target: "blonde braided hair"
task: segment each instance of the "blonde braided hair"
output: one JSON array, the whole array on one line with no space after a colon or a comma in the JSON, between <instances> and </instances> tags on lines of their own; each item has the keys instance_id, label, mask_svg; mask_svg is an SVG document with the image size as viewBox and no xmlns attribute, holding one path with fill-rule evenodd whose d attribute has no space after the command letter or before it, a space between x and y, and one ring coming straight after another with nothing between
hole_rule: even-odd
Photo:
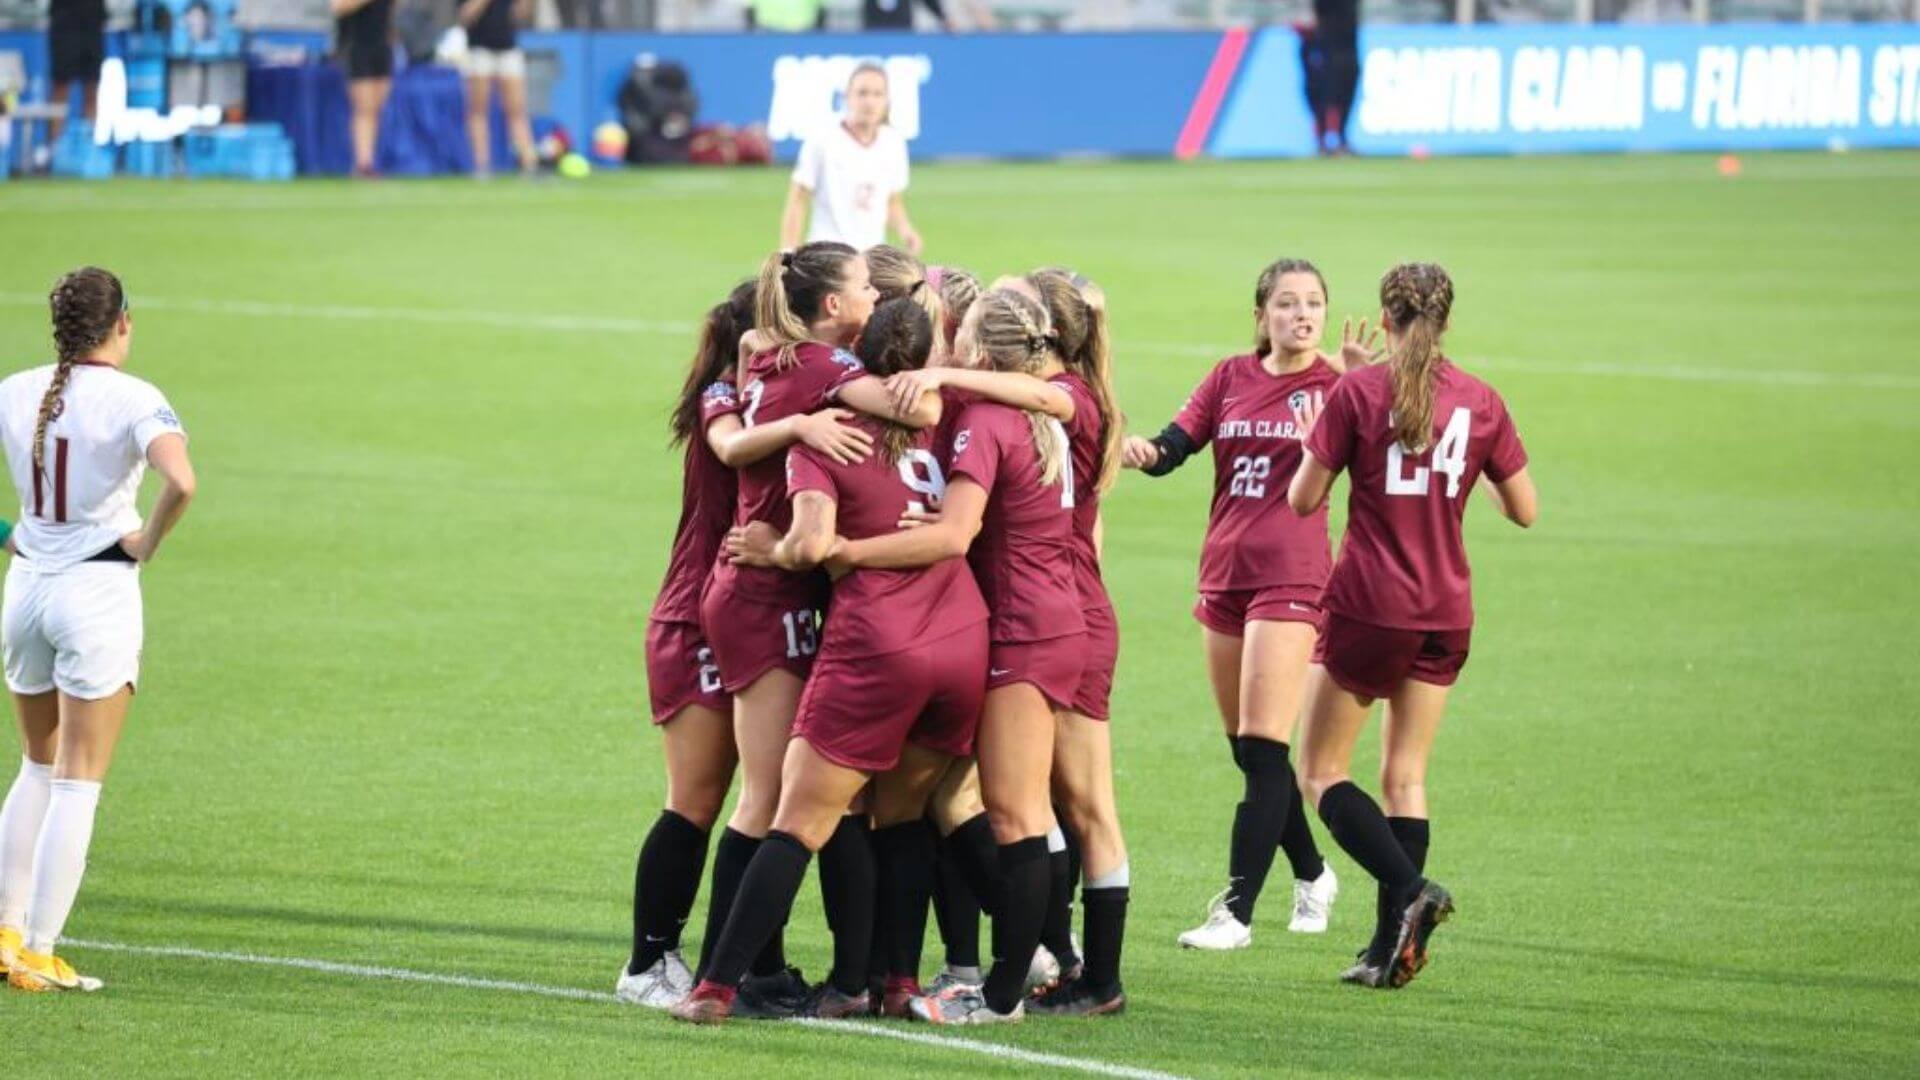
<instances>
[{"instance_id":1,"label":"blonde braided hair","mask_svg":"<svg viewBox=\"0 0 1920 1080\"><path fill-rule=\"evenodd\" d=\"M960 337L971 343L986 367L996 371L1038 374L1050 361L1059 362L1058 337L1054 332L1043 304L1014 288L996 288L982 295L969 312ZM1058 434L1057 420L1037 410L1025 410L1030 425L1033 445L1041 467L1040 480L1044 486L1059 482L1064 472L1067 447Z\"/></svg>"}]
</instances>

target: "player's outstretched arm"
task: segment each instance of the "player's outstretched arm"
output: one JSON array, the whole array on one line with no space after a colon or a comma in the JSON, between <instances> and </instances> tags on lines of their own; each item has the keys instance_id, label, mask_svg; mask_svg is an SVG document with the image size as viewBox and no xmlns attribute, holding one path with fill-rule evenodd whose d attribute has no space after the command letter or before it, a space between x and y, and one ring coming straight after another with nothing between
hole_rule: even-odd
<instances>
[{"instance_id":1,"label":"player's outstretched arm","mask_svg":"<svg viewBox=\"0 0 1920 1080\"><path fill-rule=\"evenodd\" d=\"M867 568L907 569L928 566L946 559L964 556L979 531L987 501L987 491L969 477L959 477L948 485L939 518L931 523L883 536L841 542L827 560L828 568L838 574L852 569Z\"/></svg>"},{"instance_id":2,"label":"player's outstretched arm","mask_svg":"<svg viewBox=\"0 0 1920 1080\"><path fill-rule=\"evenodd\" d=\"M747 427L736 415L717 416L706 428L707 442L717 458L730 468L738 469L757 462L798 442L825 454L842 465L863 461L872 454L872 438L867 432L844 423L855 415L846 409L831 408L810 414L798 414L768 423Z\"/></svg>"},{"instance_id":3,"label":"player's outstretched arm","mask_svg":"<svg viewBox=\"0 0 1920 1080\"><path fill-rule=\"evenodd\" d=\"M992 401L1020 409L1040 412L1069 423L1076 413L1072 396L1066 391L1046 381L1024 373L957 368L929 368L918 371L903 372L888 378L887 386L899 408L943 387L953 387Z\"/></svg>"},{"instance_id":4,"label":"player's outstretched arm","mask_svg":"<svg viewBox=\"0 0 1920 1080\"><path fill-rule=\"evenodd\" d=\"M939 423L942 413L942 402L938 392L924 392L907 404L897 403L885 382L868 374L846 384L837 391L838 401L870 416L896 422L915 429L929 428Z\"/></svg>"},{"instance_id":5,"label":"player's outstretched arm","mask_svg":"<svg viewBox=\"0 0 1920 1080\"><path fill-rule=\"evenodd\" d=\"M164 485L144 528L122 539L122 545L137 562L145 563L151 560L163 540L179 522L196 492L197 481L187 450L185 437L175 432L158 436L148 446L147 456L150 466L163 477Z\"/></svg>"}]
</instances>

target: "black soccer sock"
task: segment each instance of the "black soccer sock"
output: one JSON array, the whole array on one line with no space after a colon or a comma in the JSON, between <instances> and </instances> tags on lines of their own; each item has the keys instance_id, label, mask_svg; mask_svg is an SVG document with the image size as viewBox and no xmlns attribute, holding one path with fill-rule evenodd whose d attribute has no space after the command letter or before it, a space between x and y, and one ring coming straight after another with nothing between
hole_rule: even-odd
<instances>
[{"instance_id":1,"label":"black soccer sock","mask_svg":"<svg viewBox=\"0 0 1920 1080\"><path fill-rule=\"evenodd\" d=\"M681 932L696 896L708 846L708 834L686 818L670 810L663 810L648 834L637 856L633 902L633 947L627 973L643 973L670 951L680 947Z\"/></svg>"},{"instance_id":2,"label":"black soccer sock","mask_svg":"<svg viewBox=\"0 0 1920 1080\"><path fill-rule=\"evenodd\" d=\"M1316 881L1325 870L1325 862L1314 838L1295 772L1288 766L1289 810L1279 843L1289 862L1292 875L1297 881Z\"/></svg>"},{"instance_id":3,"label":"black soccer sock","mask_svg":"<svg viewBox=\"0 0 1920 1080\"><path fill-rule=\"evenodd\" d=\"M845 816L820 852L820 888L827 921L833 935L833 967L828 980L842 993L855 996L866 989L875 920L876 877L871 833L865 814Z\"/></svg>"},{"instance_id":4,"label":"black soccer sock","mask_svg":"<svg viewBox=\"0 0 1920 1080\"><path fill-rule=\"evenodd\" d=\"M989 1007L1002 1014L1010 1012L1020 1001L1045 917L1049 886L1048 850L1045 835L1037 835L999 846L1002 892L993 920L992 935L994 961L982 991Z\"/></svg>"},{"instance_id":5,"label":"black soccer sock","mask_svg":"<svg viewBox=\"0 0 1920 1080\"><path fill-rule=\"evenodd\" d=\"M1288 759L1288 747L1282 742L1253 736L1237 737L1237 761L1244 775L1244 800L1237 806L1230 843L1230 884L1229 909L1240 922L1250 926L1256 904L1267 880L1275 851L1288 827L1289 792L1297 799L1297 787Z\"/></svg>"},{"instance_id":6,"label":"black soccer sock","mask_svg":"<svg viewBox=\"0 0 1920 1080\"><path fill-rule=\"evenodd\" d=\"M933 903L944 948L946 964L950 967L979 968L979 959L981 905L955 859L953 845L942 842L939 848Z\"/></svg>"},{"instance_id":7,"label":"black soccer sock","mask_svg":"<svg viewBox=\"0 0 1920 1080\"><path fill-rule=\"evenodd\" d=\"M1424 874L1430 837L1430 825L1426 819L1399 817L1388 817L1388 824L1395 838L1417 870ZM1377 919L1375 937L1368 949L1369 958L1383 964L1397 934L1399 911L1393 907L1387 888L1383 885L1376 888Z\"/></svg>"},{"instance_id":8,"label":"black soccer sock","mask_svg":"<svg viewBox=\"0 0 1920 1080\"><path fill-rule=\"evenodd\" d=\"M958 825L944 840L954 863L965 878L981 908L990 916L996 913L1002 886L999 846L994 838L987 814L983 812Z\"/></svg>"},{"instance_id":9,"label":"black soccer sock","mask_svg":"<svg viewBox=\"0 0 1920 1080\"><path fill-rule=\"evenodd\" d=\"M1126 885L1099 887L1090 884L1081 891L1085 931L1085 963L1083 981L1104 1001L1120 990L1120 966L1130 888Z\"/></svg>"},{"instance_id":10,"label":"black soccer sock","mask_svg":"<svg viewBox=\"0 0 1920 1080\"><path fill-rule=\"evenodd\" d=\"M728 920L745 871L761 841L729 828L723 830L721 838L715 847L708 909L697 976L705 977L713 958L715 949Z\"/></svg>"},{"instance_id":11,"label":"black soccer sock","mask_svg":"<svg viewBox=\"0 0 1920 1080\"><path fill-rule=\"evenodd\" d=\"M881 896L879 925L885 935L877 951L884 952L885 976L918 979L928 908L937 872L935 830L922 818L874 830L873 837Z\"/></svg>"},{"instance_id":12,"label":"black soccer sock","mask_svg":"<svg viewBox=\"0 0 1920 1080\"><path fill-rule=\"evenodd\" d=\"M1054 955L1064 973L1080 960L1073 946L1071 933L1072 927L1073 859L1063 840L1062 850L1049 851L1049 878L1047 907L1040 942ZM1065 831L1062 826L1061 832L1064 839Z\"/></svg>"},{"instance_id":13,"label":"black soccer sock","mask_svg":"<svg viewBox=\"0 0 1920 1080\"><path fill-rule=\"evenodd\" d=\"M1374 800L1350 781L1344 781L1327 790L1320 799L1319 812L1333 837L1348 854L1387 889L1390 903L1396 912L1410 900L1422 883L1420 872L1396 838L1384 815Z\"/></svg>"},{"instance_id":14,"label":"black soccer sock","mask_svg":"<svg viewBox=\"0 0 1920 1080\"><path fill-rule=\"evenodd\" d=\"M739 882L737 895L703 978L725 986L738 986L747 973L750 962L766 941L785 923L812 856L796 838L774 830L757 847Z\"/></svg>"}]
</instances>

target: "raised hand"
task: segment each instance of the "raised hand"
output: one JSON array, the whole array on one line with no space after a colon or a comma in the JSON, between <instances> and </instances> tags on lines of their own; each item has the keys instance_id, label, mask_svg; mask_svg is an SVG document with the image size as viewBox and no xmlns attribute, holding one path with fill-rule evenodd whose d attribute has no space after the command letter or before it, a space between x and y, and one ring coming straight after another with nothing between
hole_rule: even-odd
<instances>
[{"instance_id":1,"label":"raised hand","mask_svg":"<svg viewBox=\"0 0 1920 1080\"><path fill-rule=\"evenodd\" d=\"M1381 332L1377 325L1369 330L1369 321L1363 317L1356 325L1351 316L1343 321L1340 353L1343 369L1348 370L1376 362L1384 349L1378 344Z\"/></svg>"}]
</instances>

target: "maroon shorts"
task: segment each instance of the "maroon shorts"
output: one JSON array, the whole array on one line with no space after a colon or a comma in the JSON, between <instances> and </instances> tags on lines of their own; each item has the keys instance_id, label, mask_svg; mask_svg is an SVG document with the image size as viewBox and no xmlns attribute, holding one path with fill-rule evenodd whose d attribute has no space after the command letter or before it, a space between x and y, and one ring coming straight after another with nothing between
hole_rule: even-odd
<instances>
[{"instance_id":1,"label":"maroon shorts","mask_svg":"<svg viewBox=\"0 0 1920 1080\"><path fill-rule=\"evenodd\" d=\"M990 690L1025 682L1032 685L1044 695L1056 710L1072 709L1089 659L1089 643L1085 632L1077 632L1066 636L1039 641L992 644L986 687Z\"/></svg>"},{"instance_id":2,"label":"maroon shorts","mask_svg":"<svg viewBox=\"0 0 1920 1080\"><path fill-rule=\"evenodd\" d=\"M870 657L822 659L815 665L800 702L792 731L827 759L845 767L869 773L885 772L895 766L907 741L956 757L971 754L985 690L988 648L985 623L903 651Z\"/></svg>"},{"instance_id":3,"label":"maroon shorts","mask_svg":"<svg viewBox=\"0 0 1920 1080\"><path fill-rule=\"evenodd\" d=\"M1083 612L1086 624L1085 665L1071 703L1073 711L1092 720L1109 721L1111 695L1119 651L1119 630L1114 610L1110 604Z\"/></svg>"},{"instance_id":4,"label":"maroon shorts","mask_svg":"<svg viewBox=\"0 0 1920 1080\"><path fill-rule=\"evenodd\" d=\"M804 680L808 676L820 641L822 605L818 599L765 602L725 587L710 587L702 597L701 618L725 692L735 694L775 668L789 670Z\"/></svg>"},{"instance_id":5,"label":"maroon shorts","mask_svg":"<svg viewBox=\"0 0 1920 1080\"><path fill-rule=\"evenodd\" d=\"M1453 686L1468 658L1471 630L1407 630L1378 627L1330 612L1314 653L1313 662L1323 665L1335 683L1355 694L1373 698L1387 698L1409 679L1442 686Z\"/></svg>"},{"instance_id":6,"label":"maroon shorts","mask_svg":"<svg viewBox=\"0 0 1920 1080\"><path fill-rule=\"evenodd\" d=\"M651 621L648 626L645 654L652 717L655 724L665 724L689 705L700 705L731 715L731 697L722 687L718 668L701 626L695 623Z\"/></svg>"},{"instance_id":7,"label":"maroon shorts","mask_svg":"<svg viewBox=\"0 0 1920 1080\"><path fill-rule=\"evenodd\" d=\"M1257 620L1303 622L1320 629L1324 626L1324 612L1319 602L1322 590L1318 587L1275 586L1255 589L1203 591L1193 611L1196 620L1209 629L1231 636L1243 636L1246 623Z\"/></svg>"}]
</instances>

